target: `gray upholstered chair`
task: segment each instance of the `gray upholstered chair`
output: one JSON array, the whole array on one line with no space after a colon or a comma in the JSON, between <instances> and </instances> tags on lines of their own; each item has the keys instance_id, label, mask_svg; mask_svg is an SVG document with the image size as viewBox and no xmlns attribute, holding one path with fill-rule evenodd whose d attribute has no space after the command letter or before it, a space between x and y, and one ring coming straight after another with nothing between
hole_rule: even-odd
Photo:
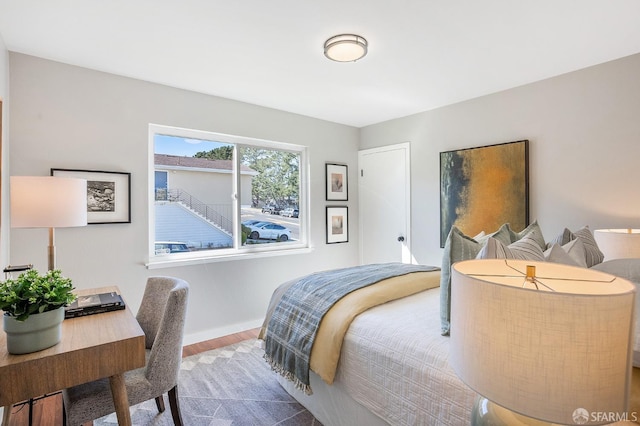
<instances>
[{"instance_id":1,"label":"gray upholstered chair","mask_svg":"<svg viewBox=\"0 0 640 426\"><path fill-rule=\"evenodd\" d=\"M163 394L167 391L174 425L183 426L179 406L177 384L182 352L182 342L189 287L187 283L180 279L168 277L149 277L147 282L142 302L136 317L145 334L147 363L145 367L127 372L124 374L129 404L132 406L154 398L159 411L164 412L164 403ZM115 412L108 379L102 379L63 390L63 397L65 424L69 426L77 426Z\"/></svg>"}]
</instances>

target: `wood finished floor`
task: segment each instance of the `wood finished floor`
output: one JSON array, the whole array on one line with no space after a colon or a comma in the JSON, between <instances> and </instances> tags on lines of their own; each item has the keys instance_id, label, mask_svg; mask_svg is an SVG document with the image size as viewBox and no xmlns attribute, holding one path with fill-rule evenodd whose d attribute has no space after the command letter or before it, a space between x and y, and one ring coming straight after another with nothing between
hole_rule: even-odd
<instances>
[{"instance_id":1,"label":"wood finished floor","mask_svg":"<svg viewBox=\"0 0 640 426\"><path fill-rule=\"evenodd\" d=\"M58 393L35 401L32 412L32 426L57 426L62 425L62 395ZM226 346L258 336L259 328L238 333L186 346L183 349L183 358L210 350ZM11 418L8 426L29 426L29 411L26 405L13 407ZM91 426L93 423L87 423L83 426ZM166 403L167 409L170 409Z\"/></svg>"}]
</instances>

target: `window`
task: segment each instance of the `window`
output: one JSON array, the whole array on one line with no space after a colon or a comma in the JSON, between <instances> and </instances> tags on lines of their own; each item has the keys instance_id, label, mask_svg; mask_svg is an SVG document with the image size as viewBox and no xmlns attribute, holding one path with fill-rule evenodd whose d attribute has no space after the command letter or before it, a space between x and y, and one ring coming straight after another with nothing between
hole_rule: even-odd
<instances>
[{"instance_id":1,"label":"window","mask_svg":"<svg viewBox=\"0 0 640 426\"><path fill-rule=\"evenodd\" d=\"M150 134L152 158L150 217L150 264L179 260L225 258L230 256L272 252L307 247L306 190L304 180L306 164L306 150L303 146L155 125L150 125Z\"/></svg>"}]
</instances>

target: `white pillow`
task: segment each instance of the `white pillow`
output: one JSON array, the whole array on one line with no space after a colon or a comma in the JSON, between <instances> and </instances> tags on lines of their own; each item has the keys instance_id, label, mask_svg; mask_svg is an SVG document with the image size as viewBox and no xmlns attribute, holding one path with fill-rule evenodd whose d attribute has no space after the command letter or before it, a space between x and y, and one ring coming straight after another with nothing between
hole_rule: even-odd
<instances>
[{"instance_id":1,"label":"white pillow","mask_svg":"<svg viewBox=\"0 0 640 426\"><path fill-rule=\"evenodd\" d=\"M582 239L578 238L562 246L563 251L565 251L579 266L587 268L586 251L585 246Z\"/></svg>"},{"instance_id":2,"label":"white pillow","mask_svg":"<svg viewBox=\"0 0 640 426\"><path fill-rule=\"evenodd\" d=\"M554 242L544 253L545 260L548 262L564 264L572 266L584 266L584 257L582 260L583 265L581 265L571 256L558 244Z\"/></svg>"}]
</instances>

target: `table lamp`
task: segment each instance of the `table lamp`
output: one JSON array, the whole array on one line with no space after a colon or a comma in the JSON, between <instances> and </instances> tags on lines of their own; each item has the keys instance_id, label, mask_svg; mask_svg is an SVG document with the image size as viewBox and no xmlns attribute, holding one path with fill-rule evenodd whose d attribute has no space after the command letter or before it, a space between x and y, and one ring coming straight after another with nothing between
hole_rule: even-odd
<instances>
[{"instance_id":1,"label":"table lamp","mask_svg":"<svg viewBox=\"0 0 640 426\"><path fill-rule=\"evenodd\" d=\"M472 424L497 426L561 424L570 425L595 425L612 423L612 412L618 421L627 415L632 363L632 339L635 303L635 287L631 282L598 271L552 263L497 259L461 261L452 266L452 289L450 362L460 379L480 395L472 412Z\"/></svg>"},{"instance_id":2,"label":"table lamp","mask_svg":"<svg viewBox=\"0 0 640 426\"><path fill-rule=\"evenodd\" d=\"M87 225L87 182L83 179L43 176L10 176L11 228L49 228L48 269L53 271L56 267L56 257L54 228L83 226Z\"/></svg>"},{"instance_id":3,"label":"table lamp","mask_svg":"<svg viewBox=\"0 0 640 426\"><path fill-rule=\"evenodd\" d=\"M599 247L605 256L605 260L625 258L640 258L640 229L600 229L594 231L594 236Z\"/></svg>"}]
</instances>

